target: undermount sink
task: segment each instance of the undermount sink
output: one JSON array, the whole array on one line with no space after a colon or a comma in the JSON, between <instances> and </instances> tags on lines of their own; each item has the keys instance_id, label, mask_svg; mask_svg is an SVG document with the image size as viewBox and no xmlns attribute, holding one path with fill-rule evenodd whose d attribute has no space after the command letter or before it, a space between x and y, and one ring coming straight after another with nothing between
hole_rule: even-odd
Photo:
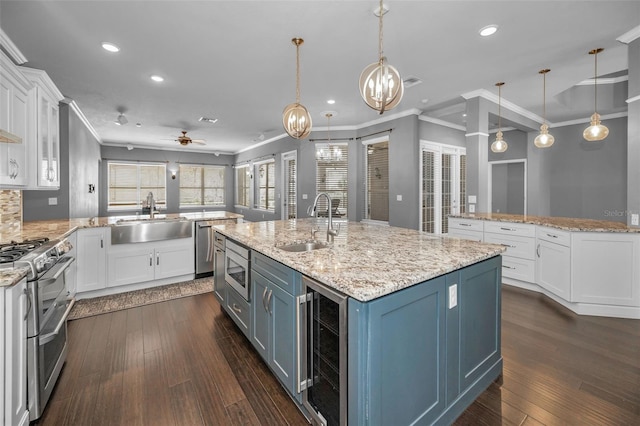
<instances>
[{"instance_id":1,"label":"undermount sink","mask_svg":"<svg viewBox=\"0 0 640 426\"><path fill-rule=\"evenodd\" d=\"M111 227L111 244L117 244L140 243L155 241L169 240L180 238L188 238L192 236L192 222L187 220L179 219L155 218L154 219L132 220L121 220Z\"/></svg>"},{"instance_id":2,"label":"undermount sink","mask_svg":"<svg viewBox=\"0 0 640 426\"><path fill-rule=\"evenodd\" d=\"M329 247L328 243L316 241L307 241L309 242L304 242L291 244L277 247L280 249L285 251L294 252L306 252Z\"/></svg>"}]
</instances>

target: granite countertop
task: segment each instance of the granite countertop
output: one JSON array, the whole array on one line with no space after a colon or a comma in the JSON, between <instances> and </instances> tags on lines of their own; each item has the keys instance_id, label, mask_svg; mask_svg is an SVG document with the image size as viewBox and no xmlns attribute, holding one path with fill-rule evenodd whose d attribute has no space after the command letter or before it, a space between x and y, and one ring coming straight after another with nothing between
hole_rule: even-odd
<instances>
[{"instance_id":1,"label":"granite countertop","mask_svg":"<svg viewBox=\"0 0 640 426\"><path fill-rule=\"evenodd\" d=\"M501 245L481 243L455 238L440 237L409 229L338 220L334 220L334 227L340 226L340 232L331 247L300 253L294 253L281 250L278 246L311 240L311 229L321 229L315 236L323 242L326 238L326 219L298 219L297 220L245 223L234 225L221 225L215 226L221 233L342 293L361 301L368 301L495 256L505 251L505 247Z\"/></svg>"},{"instance_id":2,"label":"granite countertop","mask_svg":"<svg viewBox=\"0 0 640 426\"><path fill-rule=\"evenodd\" d=\"M640 228L630 227L623 223L610 221L575 218L551 217L494 213L476 213L474 214L451 215L450 217L454 218L471 219L493 221L520 223L539 225L569 231L596 232L617 232L640 233Z\"/></svg>"},{"instance_id":3,"label":"granite countertop","mask_svg":"<svg viewBox=\"0 0 640 426\"><path fill-rule=\"evenodd\" d=\"M0 287L9 287L19 283L22 279L27 276L28 270L29 269L25 267L15 268L8 267L10 268L0 268Z\"/></svg>"},{"instance_id":4,"label":"granite countertop","mask_svg":"<svg viewBox=\"0 0 640 426\"><path fill-rule=\"evenodd\" d=\"M86 218L66 219L35 221L24 222L18 229L8 232L0 233L0 244L8 243L12 241L20 241L28 239L46 237L50 239L58 239L69 235L77 229L113 226L119 220L141 220L150 219L149 215L130 215L126 216L117 216ZM213 211L209 212L196 212L169 214L157 214L155 218L178 219L182 218L190 221L206 220L223 220L243 218L243 215L230 212L220 211Z\"/></svg>"}]
</instances>

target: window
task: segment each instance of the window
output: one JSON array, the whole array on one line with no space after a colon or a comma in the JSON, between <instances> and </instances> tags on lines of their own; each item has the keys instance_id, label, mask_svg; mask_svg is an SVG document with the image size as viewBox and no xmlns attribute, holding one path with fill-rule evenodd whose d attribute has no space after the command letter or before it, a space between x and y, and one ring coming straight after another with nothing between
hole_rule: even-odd
<instances>
[{"instance_id":1,"label":"window","mask_svg":"<svg viewBox=\"0 0 640 426\"><path fill-rule=\"evenodd\" d=\"M250 203L250 198L251 176L250 167L248 164L241 166L236 166L235 171L235 188L236 192L235 205L249 208L251 204Z\"/></svg>"},{"instance_id":2,"label":"window","mask_svg":"<svg viewBox=\"0 0 640 426\"><path fill-rule=\"evenodd\" d=\"M255 197L256 203L255 207L257 208L274 211L275 209L275 161L274 159L254 164L254 174L257 184Z\"/></svg>"},{"instance_id":3,"label":"window","mask_svg":"<svg viewBox=\"0 0 640 426\"><path fill-rule=\"evenodd\" d=\"M452 214L465 213L466 183L466 150L463 148L427 142L421 142L421 207L420 211L421 223L421 230L431 233L444 234L448 232L448 216Z\"/></svg>"},{"instance_id":4,"label":"window","mask_svg":"<svg viewBox=\"0 0 640 426\"><path fill-rule=\"evenodd\" d=\"M112 162L108 162L108 210L127 210L142 209L142 200L145 200L148 193L152 191L157 207L166 207L166 164Z\"/></svg>"},{"instance_id":5,"label":"window","mask_svg":"<svg viewBox=\"0 0 640 426\"><path fill-rule=\"evenodd\" d=\"M389 222L389 141L387 136L383 138L378 138L362 142L365 146L365 210L362 218L368 220L382 222Z\"/></svg>"},{"instance_id":6,"label":"window","mask_svg":"<svg viewBox=\"0 0 640 426\"><path fill-rule=\"evenodd\" d=\"M348 199L348 147L346 143L339 144L316 144L316 193L327 192L333 201L332 212L332 216L341 217L347 215ZM321 198L318 202L318 206L317 211L319 216L327 215L328 209L326 198Z\"/></svg>"},{"instance_id":7,"label":"window","mask_svg":"<svg viewBox=\"0 0 640 426\"><path fill-rule=\"evenodd\" d=\"M180 185L180 207L211 206L225 206L225 166L193 165L179 165Z\"/></svg>"}]
</instances>

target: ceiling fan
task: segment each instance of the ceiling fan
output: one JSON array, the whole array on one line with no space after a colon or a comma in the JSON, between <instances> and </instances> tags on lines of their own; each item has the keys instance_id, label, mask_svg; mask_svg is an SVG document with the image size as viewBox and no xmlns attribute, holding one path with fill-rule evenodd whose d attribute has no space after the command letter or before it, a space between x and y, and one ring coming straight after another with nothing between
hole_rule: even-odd
<instances>
[{"instance_id":1,"label":"ceiling fan","mask_svg":"<svg viewBox=\"0 0 640 426\"><path fill-rule=\"evenodd\" d=\"M188 136L187 135L187 131L181 131L182 135L178 137L178 138L174 140L178 142L182 145L185 146L191 143L203 145L207 145L205 141L201 139L193 139Z\"/></svg>"}]
</instances>

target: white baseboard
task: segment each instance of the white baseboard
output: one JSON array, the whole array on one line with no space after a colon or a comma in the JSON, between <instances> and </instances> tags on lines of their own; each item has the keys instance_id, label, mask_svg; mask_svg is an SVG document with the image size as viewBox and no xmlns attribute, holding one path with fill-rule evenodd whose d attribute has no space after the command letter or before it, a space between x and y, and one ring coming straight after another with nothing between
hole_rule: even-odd
<instances>
[{"instance_id":1,"label":"white baseboard","mask_svg":"<svg viewBox=\"0 0 640 426\"><path fill-rule=\"evenodd\" d=\"M76 299L79 300L128 292L131 291L144 289L182 282L189 281L194 279L194 274L187 274L179 276L133 284L114 287L107 287L103 289L85 292L80 292L76 293Z\"/></svg>"}]
</instances>

